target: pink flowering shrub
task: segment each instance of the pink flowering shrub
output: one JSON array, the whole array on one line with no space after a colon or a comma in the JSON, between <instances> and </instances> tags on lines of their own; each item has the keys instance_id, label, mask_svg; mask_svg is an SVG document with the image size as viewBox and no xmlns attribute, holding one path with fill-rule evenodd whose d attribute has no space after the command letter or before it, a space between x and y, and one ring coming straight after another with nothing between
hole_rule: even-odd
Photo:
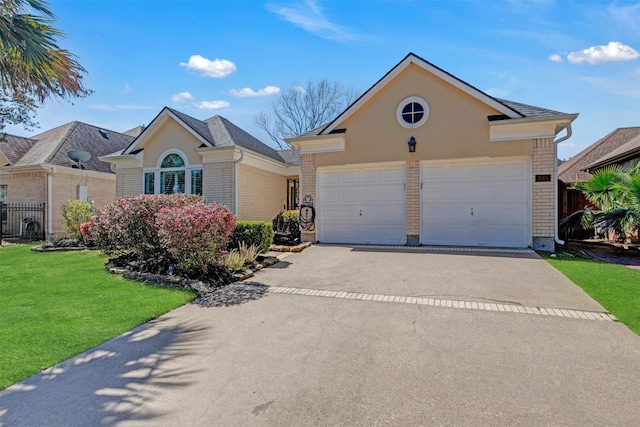
<instances>
[{"instance_id":1,"label":"pink flowering shrub","mask_svg":"<svg viewBox=\"0 0 640 427\"><path fill-rule=\"evenodd\" d=\"M217 204L205 205L201 196L180 194L171 195L151 195L129 196L118 199L103 208L89 227L90 235L105 254L124 260L139 270L157 273L166 273L172 264L182 269L181 273L187 273L193 276L206 277L210 272L209 267L216 263L221 251L225 249L235 225L235 216L225 207Z\"/></svg>"},{"instance_id":2,"label":"pink flowering shrub","mask_svg":"<svg viewBox=\"0 0 640 427\"><path fill-rule=\"evenodd\" d=\"M88 221L82 223L79 228L80 235L81 235L84 243L87 244L91 239L92 241L92 227L94 226L94 222L92 221Z\"/></svg>"},{"instance_id":3,"label":"pink flowering shrub","mask_svg":"<svg viewBox=\"0 0 640 427\"><path fill-rule=\"evenodd\" d=\"M225 250L235 226L235 218L231 211L224 206L215 203L210 205L200 204L189 205L173 208L162 208L156 216L156 224L162 246L183 270L194 270L206 274L209 267L219 261L221 253Z\"/></svg>"},{"instance_id":4,"label":"pink flowering shrub","mask_svg":"<svg viewBox=\"0 0 640 427\"><path fill-rule=\"evenodd\" d=\"M117 199L104 207L98 214L92 229L92 235L103 252L110 256L121 256L129 254L141 259L162 258L166 255L162 247L158 233L155 218L156 214L163 208L174 208L187 205L203 204L202 197L194 195L173 194L171 195L149 195L129 196Z\"/></svg>"}]
</instances>

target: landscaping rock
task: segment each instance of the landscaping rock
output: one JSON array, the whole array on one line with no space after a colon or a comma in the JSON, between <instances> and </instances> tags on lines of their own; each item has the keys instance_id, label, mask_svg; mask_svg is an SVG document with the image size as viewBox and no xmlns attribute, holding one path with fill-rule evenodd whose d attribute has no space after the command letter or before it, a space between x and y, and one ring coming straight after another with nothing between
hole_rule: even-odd
<instances>
[{"instance_id":1,"label":"landscaping rock","mask_svg":"<svg viewBox=\"0 0 640 427\"><path fill-rule=\"evenodd\" d=\"M238 305L254 300L260 299L268 293L268 286L252 282L236 282L232 284L216 290L210 293L204 294L195 299L192 303L206 307L226 307Z\"/></svg>"},{"instance_id":2,"label":"landscaping rock","mask_svg":"<svg viewBox=\"0 0 640 427\"><path fill-rule=\"evenodd\" d=\"M312 245L312 243L310 242L306 242L298 245L293 246L283 245L272 245L270 249L271 251L280 252L299 252L308 247Z\"/></svg>"}]
</instances>

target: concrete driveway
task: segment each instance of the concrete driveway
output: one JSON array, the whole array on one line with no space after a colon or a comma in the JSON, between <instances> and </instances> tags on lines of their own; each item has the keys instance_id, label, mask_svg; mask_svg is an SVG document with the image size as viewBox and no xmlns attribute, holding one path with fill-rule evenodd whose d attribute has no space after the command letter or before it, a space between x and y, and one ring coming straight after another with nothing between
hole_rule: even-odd
<instances>
[{"instance_id":1,"label":"concrete driveway","mask_svg":"<svg viewBox=\"0 0 640 427\"><path fill-rule=\"evenodd\" d=\"M515 255L367 252L344 247L317 246L287 257L282 264L259 273L254 280L276 287L263 298L233 307L209 308L188 305L0 393L0 425L13 426L31 425L66 426L109 425L127 426L352 425L636 425L640 416L640 338L618 322L524 313L435 306L420 303L390 302L339 297L353 291L363 295L403 295L428 300L495 301L598 312L603 309L534 255ZM293 287L306 290L326 288L321 297L287 292ZM328 289L342 292L326 298Z\"/></svg>"}]
</instances>

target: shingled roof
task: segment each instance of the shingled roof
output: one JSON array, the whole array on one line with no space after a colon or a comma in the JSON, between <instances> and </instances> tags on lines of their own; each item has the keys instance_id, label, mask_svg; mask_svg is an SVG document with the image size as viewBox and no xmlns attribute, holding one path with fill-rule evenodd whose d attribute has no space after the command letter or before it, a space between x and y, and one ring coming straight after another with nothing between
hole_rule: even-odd
<instances>
[{"instance_id":1,"label":"shingled roof","mask_svg":"<svg viewBox=\"0 0 640 427\"><path fill-rule=\"evenodd\" d=\"M213 147L229 147L236 146L242 148L247 149L279 162L289 165L296 165L300 163L299 154L284 153L276 150L257 139L222 116L217 115L205 120L200 120L172 108L165 107L152 122L152 124L160 117L169 112L181 122L185 126L189 128L209 145ZM126 149L120 152L114 153L118 155L130 152L134 148L139 149L135 140ZM142 138L146 135L144 131L138 138Z\"/></svg>"},{"instance_id":2,"label":"shingled roof","mask_svg":"<svg viewBox=\"0 0 640 427\"><path fill-rule=\"evenodd\" d=\"M36 142L34 139L7 134L0 139L0 152L6 156L9 161L9 165L0 165L1 166L8 166L13 165L21 159L33 146Z\"/></svg>"},{"instance_id":3,"label":"shingled roof","mask_svg":"<svg viewBox=\"0 0 640 427\"><path fill-rule=\"evenodd\" d=\"M89 152L92 157L88 162L83 163L84 169L100 172L113 173L108 163L100 161L98 157L120 150L130 144L134 137L80 122L74 121L28 138L24 138L11 135L6 135L6 141L0 145L0 149L9 159L12 166L25 166L46 164L60 166L71 167L74 163L68 156L69 151L77 149Z\"/></svg>"},{"instance_id":4,"label":"shingled roof","mask_svg":"<svg viewBox=\"0 0 640 427\"><path fill-rule=\"evenodd\" d=\"M604 159L610 158L617 154L627 151L624 147L636 141L640 144L640 127L629 127L625 128L619 128L600 139L558 167L558 178L566 183L586 182L592 175L584 170L600 162Z\"/></svg>"}]
</instances>

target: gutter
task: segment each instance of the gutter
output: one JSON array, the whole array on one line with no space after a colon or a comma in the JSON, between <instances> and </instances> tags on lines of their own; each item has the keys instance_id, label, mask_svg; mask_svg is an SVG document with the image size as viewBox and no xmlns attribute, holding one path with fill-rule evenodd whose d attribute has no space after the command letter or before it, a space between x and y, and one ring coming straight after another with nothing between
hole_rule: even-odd
<instances>
[{"instance_id":1,"label":"gutter","mask_svg":"<svg viewBox=\"0 0 640 427\"><path fill-rule=\"evenodd\" d=\"M558 208L559 210L558 201L558 170L557 151L557 147L555 151L554 166L554 231L554 242L560 245L564 245L566 241L564 241L559 238L558 221ZM554 141L556 145L568 139L572 136L572 131L571 122L569 122L566 127L566 135Z\"/></svg>"},{"instance_id":2,"label":"gutter","mask_svg":"<svg viewBox=\"0 0 640 427\"><path fill-rule=\"evenodd\" d=\"M238 214L238 163L240 163L244 158L244 150L240 149L240 157L236 160L233 161L234 165L234 214L237 218Z\"/></svg>"},{"instance_id":3,"label":"gutter","mask_svg":"<svg viewBox=\"0 0 640 427\"><path fill-rule=\"evenodd\" d=\"M53 234L52 224L53 222L53 212L52 205L53 201L52 186L52 179L53 175L56 171L55 167L51 167L47 175L47 235Z\"/></svg>"}]
</instances>

